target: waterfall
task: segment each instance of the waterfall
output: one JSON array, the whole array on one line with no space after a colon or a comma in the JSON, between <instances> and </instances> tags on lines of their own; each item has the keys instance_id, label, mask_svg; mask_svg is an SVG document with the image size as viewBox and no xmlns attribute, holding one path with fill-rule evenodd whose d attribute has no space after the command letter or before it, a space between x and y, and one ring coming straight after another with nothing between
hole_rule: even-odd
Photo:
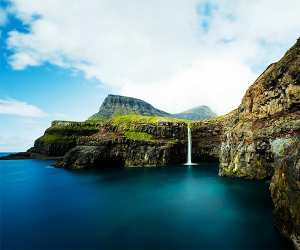
<instances>
[{"instance_id":1,"label":"waterfall","mask_svg":"<svg viewBox=\"0 0 300 250\"><path fill-rule=\"evenodd\" d=\"M194 163L192 163L192 143L191 130L189 126L188 127L188 137L187 152L187 163L184 164L187 165L194 165Z\"/></svg>"}]
</instances>

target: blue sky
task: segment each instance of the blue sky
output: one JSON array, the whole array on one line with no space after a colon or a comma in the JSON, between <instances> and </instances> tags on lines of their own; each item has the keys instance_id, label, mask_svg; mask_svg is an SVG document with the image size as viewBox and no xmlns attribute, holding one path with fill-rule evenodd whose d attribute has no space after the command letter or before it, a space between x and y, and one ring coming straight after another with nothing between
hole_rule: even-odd
<instances>
[{"instance_id":1,"label":"blue sky","mask_svg":"<svg viewBox=\"0 0 300 250\"><path fill-rule=\"evenodd\" d=\"M101 102L108 92L108 90L102 87L97 79L88 79L79 71L61 68L47 63L37 67L29 67L24 70L14 70L9 63L9 57L12 51L7 48L8 31L15 30L26 32L26 26L12 15L9 15L4 26L1 29L0 46L1 50L0 57L0 99L15 102L22 102L36 106L46 114L39 117L23 116L20 114L0 114L0 151L15 151L24 150L33 144L34 139L41 135L50 124L52 120L61 119L84 120L97 111Z\"/></svg>"},{"instance_id":2,"label":"blue sky","mask_svg":"<svg viewBox=\"0 0 300 250\"><path fill-rule=\"evenodd\" d=\"M268 0L253 1L215 0L164 0L143 1L133 0L124 1L116 0L89 0L85 1L73 0L14 0L0 1L0 151L15 151L26 150L53 120L83 120L96 112L105 96L110 93L121 94L141 98L166 111L177 112L202 104L208 105L219 114L228 112L239 104L244 92L267 65L279 59L286 50L293 44L300 34L299 2L295 0L279 3Z\"/></svg>"}]
</instances>

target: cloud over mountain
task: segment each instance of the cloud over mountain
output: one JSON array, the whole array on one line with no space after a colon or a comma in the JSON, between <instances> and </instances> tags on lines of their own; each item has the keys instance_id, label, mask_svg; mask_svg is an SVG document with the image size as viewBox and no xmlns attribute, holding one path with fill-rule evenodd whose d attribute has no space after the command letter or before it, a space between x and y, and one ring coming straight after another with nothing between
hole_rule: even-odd
<instances>
[{"instance_id":1,"label":"cloud over mountain","mask_svg":"<svg viewBox=\"0 0 300 250\"><path fill-rule=\"evenodd\" d=\"M251 1L183 0L154 0L150 1L130 0L126 1L114 0L89 0L85 1L75 0L12 0L12 5L9 11L29 27L28 32L11 31L7 42L12 54L9 61L14 69L23 69L29 66L36 66L49 62L62 67L84 72L86 76L96 78L108 88L117 93L141 98L172 113L201 104L209 105L219 113L227 112L237 105L246 89L265 66L279 57L296 39L299 35L300 16L298 12L300 5L298 0L281 1L263 0Z\"/></svg>"}]
</instances>

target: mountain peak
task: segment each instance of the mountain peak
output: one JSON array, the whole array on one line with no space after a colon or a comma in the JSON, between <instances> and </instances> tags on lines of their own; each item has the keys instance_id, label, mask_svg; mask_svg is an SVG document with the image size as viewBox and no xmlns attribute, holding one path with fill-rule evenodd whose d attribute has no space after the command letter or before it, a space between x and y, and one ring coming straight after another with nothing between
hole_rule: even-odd
<instances>
[{"instance_id":1,"label":"mountain peak","mask_svg":"<svg viewBox=\"0 0 300 250\"><path fill-rule=\"evenodd\" d=\"M216 116L216 115L209 107L205 105L199 106L177 114L171 114L161 110L154 107L149 103L139 99L131 97L118 95L109 94L104 100L100 108L98 113L94 114L91 118L109 118L118 115L134 114L143 115L153 116L172 117L184 119L197 120L201 120Z\"/></svg>"},{"instance_id":2,"label":"mountain peak","mask_svg":"<svg viewBox=\"0 0 300 250\"><path fill-rule=\"evenodd\" d=\"M109 94L104 100L101 106L100 107L99 112L92 116L93 118L98 117L103 117L107 118L111 117L115 115L124 114L134 114L156 116L172 116L168 113L155 108L150 104L142 100L136 98L118 95Z\"/></svg>"},{"instance_id":3,"label":"mountain peak","mask_svg":"<svg viewBox=\"0 0 300 250\"><path fill-rule=\"evenodd\" d=\"M215 114L209 107L205 105L202 105L185 111L174 115L178 118L195 120L201 120L210 118L216 116L216 112Z\"/></svg>"}]
</instances>

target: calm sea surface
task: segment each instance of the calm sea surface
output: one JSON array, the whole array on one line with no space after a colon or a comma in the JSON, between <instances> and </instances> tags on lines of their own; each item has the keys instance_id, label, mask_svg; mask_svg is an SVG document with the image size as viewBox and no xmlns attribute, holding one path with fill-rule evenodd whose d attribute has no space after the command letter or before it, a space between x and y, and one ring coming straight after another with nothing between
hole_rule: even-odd
<instances>
[{"instance_id":1,"label":"calm sea surface","mask_svg":"<svg viewBox=\"0 0 300 250\"><path fill-rule=\"evenodd\" d=\"M100 250L111 249L165 249L282 249L287 247L286 243L273 226L272 207L267 183L217 177L217 163L203 163L199 166L188 167L184 166L177 166L166 168L142 168L74 171L52 168L52 161L26 160L18 161L0 161L0 249L30 249L43 250L78 249L83 250L96 249Z\"/></svg>"}]
</instances>

